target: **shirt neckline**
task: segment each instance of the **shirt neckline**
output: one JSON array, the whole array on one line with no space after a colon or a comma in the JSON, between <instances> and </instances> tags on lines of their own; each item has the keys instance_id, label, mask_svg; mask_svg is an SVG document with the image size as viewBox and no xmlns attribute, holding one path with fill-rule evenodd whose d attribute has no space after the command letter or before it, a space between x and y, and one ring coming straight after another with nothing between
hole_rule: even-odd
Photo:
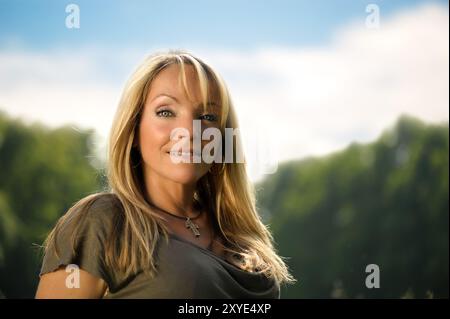
<instances>
[{"instance_id":1,"label":"shirt neckline","mask_svg":"<svg viewBox=\"0 0 450 319\"><path fill-rule=\"evenodd\" d=\"M260 276L264 274L260 273L249 272L240 268L224 259L216 254L210 250L202 247L191 242L179 236L174 233L169 233L169 237L187 244L215 258L236 270L242 273L243 273L254 276Z\"/></svg>"}]
</instances>

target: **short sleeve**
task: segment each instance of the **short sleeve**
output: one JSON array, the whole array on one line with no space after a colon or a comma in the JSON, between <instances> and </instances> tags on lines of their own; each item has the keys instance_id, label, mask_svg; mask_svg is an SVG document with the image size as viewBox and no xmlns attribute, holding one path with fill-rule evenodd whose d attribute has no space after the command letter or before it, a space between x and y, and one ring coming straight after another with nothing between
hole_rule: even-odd
<instances>
[{"instance_id":1,"label":"short sleeve","mask_svg":"<svg viewBox=\"0 0 450 319\"><path fill-rule=\"evenodd\" d=\"M53 243L50 243L44 256L40 272L40 276L47 273L52 272L63 266L71 264L75 264L81 269L88 272L94 276L102 279L111 287L110 273L105 264L105 249L106 241L112 226L113 212L118 210L117 209L110 197L103 196L95 199L88 209L85 216L81 219L74 218L63 223L55 239L58 253L56 253ZM72 249L72 235L74 224L78 219L80 226L75 239L74 249ZM75 216L78 212L74 212Z\"/></svg>"}]
</instances>

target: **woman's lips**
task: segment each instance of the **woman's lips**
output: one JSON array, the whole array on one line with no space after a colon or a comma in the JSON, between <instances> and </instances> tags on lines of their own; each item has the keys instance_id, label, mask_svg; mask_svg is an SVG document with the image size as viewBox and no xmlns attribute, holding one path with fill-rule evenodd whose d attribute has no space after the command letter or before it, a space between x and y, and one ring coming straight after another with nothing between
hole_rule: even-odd
<instances>
[{"instance_id":1,"label":"woman's lips","mask_svg":"<svg viewBox=\"0 0 450 319\"><path fill-rule=\"evenodd\" d=\"M201 152L188 151L184 151L180 150L178 151L168 151L165 153L172 154L191 154L191 155L195 153L196 154L200 156L201 156Z\"/></svg>"},{"instance_id":2,"label":"woman's lips","mask_svg":"<svg viewBox=\"0 0 450 319\"><path fill-rule=\"evenodd\" d=\"M171 156L180 157L185 157L192 158L194 153L195 152L191 152L172 151L168 152L165 152ZM201 153L196 152L195 154L196 154L201 157Z\"/></svg>"}]
</instances>

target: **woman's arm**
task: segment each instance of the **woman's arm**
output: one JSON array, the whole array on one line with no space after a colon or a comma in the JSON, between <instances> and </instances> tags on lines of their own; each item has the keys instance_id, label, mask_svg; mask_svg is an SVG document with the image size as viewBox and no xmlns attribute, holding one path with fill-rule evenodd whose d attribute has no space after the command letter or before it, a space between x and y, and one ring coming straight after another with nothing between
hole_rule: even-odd
<instances>
[{"instance_id":1,"label":"woman's arm","mask_svg":"<svg viewBox=\"0 0 450 319\"><path fill-rule=\"evenodd\" d=\"M80 281L79 282L79 288L71 288L66 286L66 280L70 274L65 271L65 267L63 266L55 271L42 275L38 286L35 298L38 299L99 299L103 297L107 289L107 285L103 279L98 278L79 268Z\"/></svg>"}]
</instances>

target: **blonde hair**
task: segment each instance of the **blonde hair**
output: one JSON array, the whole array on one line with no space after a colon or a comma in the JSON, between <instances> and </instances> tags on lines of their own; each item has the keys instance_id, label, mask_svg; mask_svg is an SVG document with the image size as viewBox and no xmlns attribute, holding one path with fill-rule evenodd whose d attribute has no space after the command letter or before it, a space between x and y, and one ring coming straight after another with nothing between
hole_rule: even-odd
<instances>
[{"instance_id":1,"label":"blonde hair","mask_svg":"<svg viewBox=\"0 0 450 319\"><path fill-rule=\"evenodd\" d=\"M223 133L225 127L236 129L238 122L226 85L220 76L206 63L186 51L177 51L152 54L138 67L127 82L120 100L110 133L108 153L107 174L110 189L106 192L89 195L76 203L59 221L46 240L45 247L49 248L49 243L56 243L55 236L65 222L78 213L76 225L93 202L101 196L113 196L121 206L123 215L112 231L105 250L105 261L107 266L121 271L125 274L129 274L144 270L152 276L156 274L155 262L153 257L157 243L162 233L168 241L168 231L160 216L152 211L145 198L139 152L136 147L137 130L145 101L152 81L160 71L173 64L178 65L181 71L179 81L182 81L184 89L188 95L185 70L186 65L193 66L196 72L203 101L204 108L209 98L211 85L218 89L219 100L221 108L220 127ZM295 282L283 260L274 249L272 235L257 213L254 188L248 178L245 163L221 163L222 168L215 174L208 172L197 183L198 187L195 196L206 204L214 214L220 232L228 245L223 248L232 253L237 253L244 257L249 269L258 269L269 278L273 277L278 284ZM238 135L237 142L233 146L233 154L242 151ZM75 235L71 246L74 247ZM79 230L75 227L74 234Z\"/></svg>"}]
</instances>

